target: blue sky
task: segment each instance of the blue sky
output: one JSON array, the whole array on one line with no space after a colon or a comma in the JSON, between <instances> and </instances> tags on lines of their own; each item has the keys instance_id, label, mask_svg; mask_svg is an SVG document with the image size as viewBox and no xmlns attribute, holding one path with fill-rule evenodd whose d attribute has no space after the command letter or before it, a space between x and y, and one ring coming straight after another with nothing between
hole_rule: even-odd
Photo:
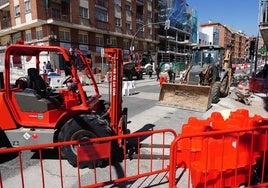
<instances>
[{"instance_id":1,"label":"blue sky","mask_svg":"<svg viewBox=\"0 0 268 188\"><path fill-rule=\"evenodd\" d=\"M237 30L241 30L245 32L248 36L257 35L258 31L258 18L259 0L185 0L189 5L197 11L198 19L198 23L205 23L211 20L215 22L218 22L224 25L227 25Z\"/></svg>"}]
</instances>

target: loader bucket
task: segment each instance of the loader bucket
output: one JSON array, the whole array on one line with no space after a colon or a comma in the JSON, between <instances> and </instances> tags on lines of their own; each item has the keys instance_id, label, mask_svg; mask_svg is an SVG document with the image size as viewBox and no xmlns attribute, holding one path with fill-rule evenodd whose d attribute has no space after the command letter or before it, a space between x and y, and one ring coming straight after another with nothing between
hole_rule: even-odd
<instances>
[{"instance_id":1,"label":"loader bucket","mask_svg":"<svg viewBox=\"0 0 268 188\"><path fill-rule=\"evenodd\" d=\"M196 111L203 112L207 111L211 106L211 87L209 86L201 86L193 85L181 84L167 83L163 83L160 93L159 97L159 101L158 104L161 105L170 106L184 109Z\"/></svg>"}]
</instances>

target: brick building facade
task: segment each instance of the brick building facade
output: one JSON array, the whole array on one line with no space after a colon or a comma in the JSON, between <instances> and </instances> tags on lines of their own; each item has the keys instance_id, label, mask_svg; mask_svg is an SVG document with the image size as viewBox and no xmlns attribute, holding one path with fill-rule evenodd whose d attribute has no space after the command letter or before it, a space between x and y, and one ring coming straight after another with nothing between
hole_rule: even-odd
<instances>
[{"instance_id":1,"label":"brick building facade","mask_svg":"<svg viewBox=\"0 0 268 188\"><path fill-rule=\"evenodd\" d=\"M135 33L140 29L135 38L133 43L136 50L151 51L156 51L156 45L158 42L155 25L143 26L149 23L153 23L157 18L157 14L155 9L157 1L147 0L140 0L136 1L132 0L41 0L2 0L0 3L0 41L3 46L10 43L14 43L18 40L24 40L27 44L50 45L55 45L70 48L78 48L83 51L86 55L90 54L94 62L98 64L102 62L101 53L101 49L107 47L119 47L124 49L124 55L126 61L129 56L131 42Z\"/></svg>"},{"instance_id":2,"label":"brick building facade","mask_svg":"<svg viewBox=\"0 0 268 188\"><path fill-rule=\"evenodd\" d=\"M217 22L207 22L209 23L204 23L200 24L200 27L215 27L219 29L219 45L225 47L227 47L227 45L232 44L234 48L234 53L233 58L234 56L235 63L242 63L248 59L249 59L249 52L247 47L249 43L250 40L249 39L243 32L233 29L227 26Z\"/></svg>"}]
</instances>

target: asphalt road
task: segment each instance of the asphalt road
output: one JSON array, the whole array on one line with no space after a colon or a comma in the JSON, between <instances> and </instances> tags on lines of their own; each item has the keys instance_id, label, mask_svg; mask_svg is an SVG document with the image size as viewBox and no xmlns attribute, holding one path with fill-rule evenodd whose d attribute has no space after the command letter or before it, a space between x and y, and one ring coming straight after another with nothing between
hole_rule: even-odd
<instances>
[{"instance_id":1,"label":"asphalt road","mask_svg":"<svg viewBox=\"0 0 268 188\"><path fill-rule=\"evenodd\" d=\"M212 107L206 112L201 112L186 110L164 106L159 105L158 101L160 90L159 82L157 82L155 78L149 79L148 76L143 76L146 77L142 80L136 80L135 83L136 87L133 95L123 96L123 107L128 107L128 119L130 122L128 126L131 131L135 131L141 128L147 124L155 124L155 129L170 128L174 129L175 131L179 133L183 124L188 122L189 117L196 117L202 119L210 117L211 113L215 111L224 111L222 112L230 111L234 111L238 109L247 109L252 116L255 114L261 115L265 117L267 114L268 109L265 102L266 97L265 94L252 94L249 100L251 101L250 105L243 104L243 101L239 101L237 97L234 92L236 88L231 88L231 94L225 98L221 98L218 104L212 104ZM103 83L99 85L100 91L105 99L108 99L108 83Z\"/></svg>"},{"instance_id":2,"label":"asphalt road","mask_svg":"<svg viewBox=\"0 0 268 188\"><path fill-rule=\"evenodd\" d=\"M162 129L169 128L173 129L180 134L182 125L188 122L189 117L196 117L200 119L204 119L210 116L212 112L217 111L225 112L228 111L234 111L238 109L248 109L251 115L257 114L263 116L267 116L267 107L265 103L265 95L263 94L252 95L251 100L251 105L246 105L242 102L238 101L235 95L232 94L226 98L222 98L218 104L213 104L211 108L205 113L185 110L159 105L158 104L158 100L160 89L159 84L154 77L152 80L145 76L143 80L134 81L136 86L133 91L133 94L128 96L123 96L123 107L128 107L128 120L129 122L128 127L132 133L138 131L149 125L155 129ZM23 165L24 173L27 174L24 180L27 185L26 187L42 187L40 177L40 172L37 170L40 165L37 159L35 152L24 153L22 158L24 162ZM20 187L20 172L16 169L18 165L17 159L19 158L0 163L1 177L4 183L4 187ZM47 157L43 165L50 168L46 172L46 178L48 182L47 187L59 187L59 178L58 161L52 157ZM64 160L63 179L67 182L64 187L77 187L77 177L70 175L76 173L77 169L72 167ZM154 183L154 180L143 181L141 182L135 181L127 187L167 187L167 181L164 177L161 183ZM104 99L108 99L108 83L100 83L99 87ZM81 175L83 179L87 179L89 176L89 171L84 170ZM103 176L107 176L104 168ZM135 169L135 166L131 168Z\"/></svg>"}]
</instances>

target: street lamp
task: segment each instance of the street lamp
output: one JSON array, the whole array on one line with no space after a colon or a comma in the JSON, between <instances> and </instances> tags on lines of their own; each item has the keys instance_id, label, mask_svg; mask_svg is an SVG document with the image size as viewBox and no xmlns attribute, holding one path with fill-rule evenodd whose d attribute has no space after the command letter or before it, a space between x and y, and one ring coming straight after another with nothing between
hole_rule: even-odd
<instances>
[{"instance_id":1,"label":"street lamp","mask_svg":"<svg viewBox=\"0 0 268 188\"><path fill-rule=\"evenodd\" d=\"M149 26L150 25L165 24L165 30L169 29L170 25L170 20L166 20L165 22L161 22L149 23L142 26L137 30L132 39L130 47L130 51L132 52L136 49L135 48L133 45L136 35L145 27Z\"/></svg>"}]
</instances>

